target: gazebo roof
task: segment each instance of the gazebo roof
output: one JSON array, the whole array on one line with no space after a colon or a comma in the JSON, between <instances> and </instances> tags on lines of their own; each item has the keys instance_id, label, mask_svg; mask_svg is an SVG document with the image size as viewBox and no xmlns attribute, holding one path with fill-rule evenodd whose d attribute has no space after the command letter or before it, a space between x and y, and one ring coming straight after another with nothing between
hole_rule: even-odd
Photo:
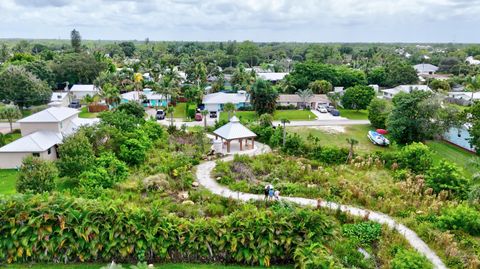
<instances>
[{"instance_id":1,"label":"gazebo roof","mask_svg":"<svg viewBox=\"0 0 480 269\"><path fill-rule=\"evenodd\" d=\"M249 138L256 137L256 134L250 130L240 123L240 120L235 116L233 116L227 124L219 128L213 132L214 134L219 136L227 140L231 140L245 138Z\"/></svg>"}]
</instances>

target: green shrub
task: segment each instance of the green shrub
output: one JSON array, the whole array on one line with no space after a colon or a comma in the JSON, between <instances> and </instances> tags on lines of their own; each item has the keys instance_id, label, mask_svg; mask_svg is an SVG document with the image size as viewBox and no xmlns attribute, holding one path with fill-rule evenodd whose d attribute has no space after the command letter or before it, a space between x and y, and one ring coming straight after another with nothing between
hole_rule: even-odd
<instances>
[{"instance_id":1,"label":"green shrub","mask_svg":"<svg viewBox=\"0 0 480 269\"><path fill-rule=\"evenodd\" d=\"M309 157L315 160L328 164L344 164L346 161L348 157L349 152L348 149L344 148L328 147L323 147L317 146L310 151Z\"/></svg>"},{"instance_id":2,"label":"green shrub","mask_svg":"<svg viewBox=\"0 0 480 269\"><path fill-rule=\"evenodd\" d=\"M401 168L409 169L415 173L422 173L426 171L431 167L433 162L431 150L430 151L429 147L422 143L417 143L415 142L402 148L398 154L397 159L398 157L398 162Z\"/></svg>"},{"instance_id":3,"label":"green shrub","mask_svg":"<svg viewBox=\"0 0 480 269\"><path fill-rule=\"evenodd\" d=\"M296 248L294 254L295 268L302 269L324 269L337 268L335 260L330 254L326 248L322 244L318 243L312 243L307 245L303 245Z\"/></svg>"},{"instance_id":4,"label":"green shrub","mask_svg":"<svg viewBox=\"0 0 480 269\"><path fill-rule=\"evenodd\" d=\"M83 132L80 131L73 135L67 136L59 146L58 150L60 158L56 163L60 173L60 176L76 177L93 166L95 158L93 148L91 144L88 139Z\"/></svg>"},{"instance_id":5,"label":"green shrub","mask_svg":"<svg viewBox=\"0 0 480 269\"><path fill-rule=\"evenodd\" d=\"M474 235L480 235L480 211L473 207L466 204L461 204L455 207L452 206L447 208L443 211L441 216L438 217L438 226L444 229L455 230L461 230L469 234Z\"/></svg>"},{"instance_id":6,"label":"green shrub","mask_svg":"<svg viewBox=\"0 0 480 269\"><path fill-rule=\"evenodd\" d=\"M301 137L297 134L288 134L286 138L285 146L283 148L282 146L282 151L288 154L293 155L301 155L304 151L304 143Z\"/></svg>"},{"instance_id":7,"label":"green shrub","mask_svg":"<svg viewBox=\"0 0 480 269\"><path fill-rule=\"evenodd\" d=\"M426 182L427 186L433 189L437 193L443 190L447 190L454 194L461 196L465 196L468 189L469 183L467 179L462 176L457 166L456 165L443 160L439 164L429 169L426 174Z\"/></svg>"},{"instance_id":8,"label":"green shrub","mask_svg":"<svg viewBox=\"0 0 480 269\"><path fill-rule=\"evenodd\" d=\"M120 104L117 108L117 110L125 113L139 119L143 119L145 114L145 111L142 105L135 101L128 101L130 102Z\"/></svg>"},{"instance_id":9,"label":"green shrub","mask_svg":"<svg viewBox=\"0 0 480 269\"><path fill-rule=\"evenodd\" d=\"M396 254L394 258L391 263L391 268L394 269L429 269L433 268L432 264L423 256L418 253L414 251L406 250L399 250Z\"/></svg>"},{"instance_id":10,"label":"green shrub","mask_svg":"<svg viewBox=\"0 0 480 269\"><path fill-rule=\"evenodd\" d=\"M152 261L189 262L234 262L248 264L268 265L271 259L277 263L292 263L295 249L306 242L326 243L333 238L334 222L332 218L319 211L314 211L307 209L296 209L287 211L258 209L254 206L247 205L227 216L220 218L183 219L172 214L166 214L162 203L152 203L146 208L126 206L124 201L78 199L55 195L26 195L22 196L12 196L0 202L0 235L0 261L9 263L18 262L51 262L60 260L90 262L108 262L112 260L119 262L145 260Z\"/></svg>"},{"instance_id":11,"label":"green shrub","mask_svg":"<svg viewBox=\"0 0 480 269\"><path fill-rule=\"evenodd\" d=\"M131 165L136 165L140 164L144 162L146 158L146 154L147 148L142 142L137 139L133 138L126 140L120 147L120 149L119 158L127 163Z\"/></svg>"},{"instance_id":12,"label":"green shrub","mask_svg":"<svg viewBox=\"0 0 480 269\"><path fill-rule=\"evenodd\" d=\"M344 224L342 227L342 233L349 238L357 242L362 245L369 245L379 240L381 236L382 232L382 228L379 223L371 222L360 222L362 223L350 224Z\"/></svg>"},{"instance_id":13,"label":"green shrub","mask_svg":"<svg viewBox=\"0 0 480 269\"><path fill-rule=\"evenodd\" d=\"M18 179L16 184L16 188L17 192L22 193L30 192L35 193L47 192L53 190L55 187L55 180L58 176L58 171L54 163L49 161L43 160L38 157L29 156L24 159L20 168Z\"/></svg>"},{"instance_id":14,"label":"green shrub","mask_svg":"<svg viewBox=\"0 0 480 269\"><path fill-rule=\"evenodd\" d=\"M95 166L91 169L84 172L79 176L79 185L87 190L91 189L102 188L111 188L115 184L119 182L124 181L128 176L128 169L127 165L123 162L117 159L113 153L108 152L103 154L95 160Z\"/></svg>"},{"instance_id":15,"label":"green shrub","mask_svg":"<svg viewBox=\"0 0 480 269\"><path fill-rule=\"evenodd\" d=\"M193 119L195 116L197 108L197 105L195 104L188 104L186 108L186 111L187 117Z\"/></svg>"},{"instance_id":16,"label":"green shrub","mask_svg":"<svg viewBox=\"0 0 480 269\"><path fill-rule=\"evenodd\" d=\"M150 140L154 141L159 139L162 138L162 137L164 133L164 129L155 121L149 120L150 121L146 121L141 127L141 129Z\"/></svg>"}]
</instances>

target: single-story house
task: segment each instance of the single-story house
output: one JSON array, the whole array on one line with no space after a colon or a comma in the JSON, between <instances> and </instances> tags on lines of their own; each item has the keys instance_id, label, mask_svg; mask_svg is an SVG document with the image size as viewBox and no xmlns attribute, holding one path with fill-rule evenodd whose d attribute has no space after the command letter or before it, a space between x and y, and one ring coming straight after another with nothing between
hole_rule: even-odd
<instances>
[{"instance_id":1,"label":"single-story house","mask_svg":"<svg viewBox=\"0 0 480 269\"><path fill-rule=\"evenodd\" d=\"M395 87L396 88L382 90L383 94L383 98L387 99L391 99L396 95L401 92L410 93L415 90L422 91L433 91L426 85L402 85Z\"/></svg>"},{"instance_id":2,"label":"single-story house","mask_svg":"<svg viewBox=\"0 0 480 269\"><path fill-rule=\"evenodd\" d=\"M88 85L76 84L75 85L74 84L70 90L70 91L74 99L82 99L86 96L88 95L90 96L94 96L100 93L100 92L99 88L92 84Z\"/></svg>"},{"instance_id":3,"label":"single-story house","mask_svg":"<svg viewBox=\"0 0 480 269\"><path fill-rule=\"evenodd\" d=\"M425 63L421 63L423 64L418 64L413 66L417 73L421 75L424 74L435 74L438 70L439 68L436 66L431 64Z\"/></svg>"},{"instance_id":4,"label":"single-story house","mask_svg":"<svg viewBox=\"0 0 480 269\"><path fill-rule=\"evenodd\" d=\"M245 107L250 107L250 98L249 94L245 91L239 91L236 93L231 93L219 92L205 95L202 102L205 106L205 109L209 111L222 111L225 104L228 103L233 103L236 107L238 109Z\"/></svg>"},{"instance_id":5,"label":"single-story house","mask_svg":"<svg viewBox=\"0 0 480 269\"><path fill-rule=\"evenodd\" d=\"M480 100L480 92L448 92L448 96L457 99L459 99L471 101Z\"/></svg>"},{"instance_id":6,"label":"single-story house","mask_svg":"<svg viewBox=\"0 0 480 269\"><path fill-rule=\"evenodd\" d=\"M74 133L82 126L87 125L92 125L97 123L100 119L86 119L78 118L79 111L75 109L64 107L51 107L41 111L18 121L21 130L22 138L14 141L0 148L0 169L10 169L19 167L25 157L31 155L40 157L49 160L54 160L58 158L56 148L62 141L64 137Z\"/></svg>"},{"instance_id":7,"label":"single-story house","mask_svg":"<svg viewBox=\"0 0 480 269\"><path fill-rule=\"evenodd\" d=\"M443 139L448 142L464 149L472 152L476 152L476 149L471 145L469 140L471 137L469 132L470 124L464 124L463 126L459 128L453 127L448 130L443 136Z\"/></svg>"},{"instance_id":8,"label":"single-story house","mask_svg":"<svg viewBox=\"0 0 480 269\"><path fill-rule=\"evenodd\" d=\"M257 72L257 76L262 79L265 80L269 81L275 84L276 83L279 81L281 81L285 76L289 74L290 73L282 72L275 72L263 73L259 72L258 74Z\"/></svg>"},{"instance_id":9,"label":"single-story house","mask_svg":"<svg viewBox=\"0 0 480 269\"><path fill-rule=\"evenodd\" d=\"M305 105L299 95L295 94L280 94L277 100L277 105L282 106L286 106L293 105L298 108L301 108ZM329 99L328 98L325 94L316 94L309 98L306 103L306 106L314 109L318 107L320 105L329 105L330 103Z\"/></svg>"},{"instance_id":10,"label":"single-story house","mask_svg":"<svg viewBox=\"0 0 480 269\"><path fill-rule=\"evenodd\" d=\"M466 58L466 62L471 65L480 65L480 60L476 60L473 56L470 56Z\"/></svg>"},{"instance_id":11,"label":"single-story house","mask_svg":"<svg viewBox=\"0 0 480 269\"><path fill-rule=\"evenodd\" d=\"M168 104L169 100L166 96L159 94L155 92L150 89L147 88L142 91L133 91L125 93L121 95L121 102L124 103L131 101L136 101L140 103L145 107L152 107L161 106L166 107Z\"/></svg>"},{"instance_id":12,"label":"single-story house","mask_svg":"<svg viewBox=\"0 0 480 269\"><path fill-rule=\"evenodd\" d=\"M70 100L69 93L64 91L60 91L62 92L53 92L51 98L50 103L47 105L50 107L68 107Z\"/></svg>"}]
</instances>

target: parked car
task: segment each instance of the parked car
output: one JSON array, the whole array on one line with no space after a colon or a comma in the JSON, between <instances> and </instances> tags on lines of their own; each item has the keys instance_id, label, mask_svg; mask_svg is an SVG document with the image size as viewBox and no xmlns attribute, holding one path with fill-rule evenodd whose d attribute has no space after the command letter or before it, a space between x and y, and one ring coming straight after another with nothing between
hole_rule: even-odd
<instances>
[{"instance_id":1,"label":"parked car","mask_svg":"<svg viewBox=\"0 0 480 269\"><path fill-rule=\"evenodd\" d=\"M203 117L202 117L201 113L196 113L195 116L195 121L202 121Z\"/></svg>"},{"instance_id":2,"label":"parked car","mask_svg":"<svg viewBox=\"0 0 480 269\"><path fill-rule=\"evenodd\" d=\"M157 110L156 115L156 119L159 120L164 120L166 115L166 113L162 110Z\"/></svg>"},{"instance_id":3,"label":"parked car","mask_svg":"<svg viewBox=\"0 0 480 269\"><path fill-rule=\"evenodd\" d=\"M327 109L323 106L318 106L317 109L319 112L324 113L328 113Z\"/></svg>"},{"instance_id":4,"label":"parked car","mask_svg":"<svg viewBox=\"0 0 480 269\"><path fill-rule=\"evenodd\" d=\"M81 108L80 100L72 100L70 104L69 103L68 107L73 108Z\"/></svg>"},{"instance_id":5,"label":"parked car","mask_svg":"<svg viewBox=\"0 0 480 269\"><path fill-rule=\"evenodd\" d=\"M331 109L330 114L334 116L340 116L340 114L339 110L335 109Z\"/></svg>"},{"instance_id":6,"label":"parked car","mask_svg":"<svg viewBox=\"0 0 480 269\"><path fill-rule=\"evenodd\" d=\"M330 114L331 110L335 109L335 107L330 105L326 107L327 110Z\"/></svg>"},{"instance_id":7,"label":"parked car","mask_svg":"<svg viewBox=\"0 0 480 269\"><path fill-rule=\"evenodd\" d=\"M210 118L217 118L217 111L210 111Z\"/></svg>"}]
</instances>

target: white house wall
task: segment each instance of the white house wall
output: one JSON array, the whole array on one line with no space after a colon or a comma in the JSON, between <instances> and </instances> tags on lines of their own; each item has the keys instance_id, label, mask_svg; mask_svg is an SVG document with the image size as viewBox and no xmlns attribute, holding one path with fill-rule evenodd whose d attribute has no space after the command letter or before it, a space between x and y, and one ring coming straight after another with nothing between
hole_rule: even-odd
<instances>
[{"instance_id":1,"label":"white house wall","mask_svg":"<svg viewBox=\"0 0 480 269\"><path fill-rule=\"evenodd\" d=\"M0 152L0 169L15 169L21 166L23 159L28 156L32 156L34 154L30 152ZM55 146L50 149L50 154L48 154L48 150L40 153L40 158L47 160L53 161L57 159L57 155L56 151Z\"/></svg>"},{"instance_id":2,"label":"white house wall","mask_svg":"<svg viewBox=\"0 0 480 269\"><path fill-rule=\"evenodd\" d=\"M464 128L450 128L450 130L444 134L444 140L463 148L468 150L474 152L475 150L470 144L469 140L470 136L469 132Z\"/></svg>"}]
</instances>

